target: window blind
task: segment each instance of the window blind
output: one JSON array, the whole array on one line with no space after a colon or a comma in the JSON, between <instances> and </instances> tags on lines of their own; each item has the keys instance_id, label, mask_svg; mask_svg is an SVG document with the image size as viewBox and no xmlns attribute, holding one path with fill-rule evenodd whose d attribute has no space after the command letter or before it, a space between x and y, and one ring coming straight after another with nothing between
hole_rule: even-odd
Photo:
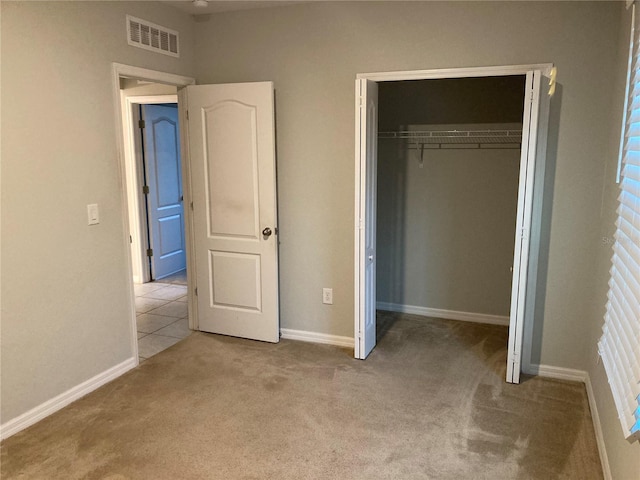
<instances>
[{"instance_id":1,"label":"window blind","mask_svg":"<svg viewBox=\"0 0 640 480\"><path fill-rule=\"evenodd\" d=\"M599 342L599 350L614 398L625 438L631 441L640 439L640 41L637 15L633 5L632 39L625 129L621 148L620 191L613 248L612 266L610 272L609 290L602 336Z\"/></svg>"}]
</instances>

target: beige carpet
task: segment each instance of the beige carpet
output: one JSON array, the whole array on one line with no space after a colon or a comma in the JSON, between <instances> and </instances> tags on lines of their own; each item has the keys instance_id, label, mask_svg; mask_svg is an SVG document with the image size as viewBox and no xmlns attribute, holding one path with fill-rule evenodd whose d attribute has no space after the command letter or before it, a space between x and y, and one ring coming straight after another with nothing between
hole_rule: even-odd
<instances>
[{"instance_id":1,"label":"beige carpet","mask_svg":"<svg viewBox=\"0 0 640 480\"><path fill-rule=\"evenodd\" d=\"M285 340L275 345L198 333L150 359L129 373L1 444L1 479L493 479L602 479L585 389L581 384L532 378L517 386L504 383L507 328L384 313L380 314L381 340L367 361L355 361L350 350Z\"/></svg>"}]
</instances>

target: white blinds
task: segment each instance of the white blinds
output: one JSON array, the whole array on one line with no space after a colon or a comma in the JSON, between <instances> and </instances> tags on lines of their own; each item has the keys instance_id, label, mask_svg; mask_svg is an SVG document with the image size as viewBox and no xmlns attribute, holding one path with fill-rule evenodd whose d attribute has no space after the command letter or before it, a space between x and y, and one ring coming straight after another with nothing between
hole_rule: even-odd
<instances>
[{"instance_id":1,"label":"white blinds","mask_svg":"<svg viewBox=\"0 0 640 480\"><path fill-rule=\"evenodd\" d=\"M608 296L603 333L599 343L599 349L612 391L625 437L630 440L640 438L640 43L638 22L634 11L634 30L627 105L625 133L623 140L619 204Z\"/></svg>"}]
</instances>

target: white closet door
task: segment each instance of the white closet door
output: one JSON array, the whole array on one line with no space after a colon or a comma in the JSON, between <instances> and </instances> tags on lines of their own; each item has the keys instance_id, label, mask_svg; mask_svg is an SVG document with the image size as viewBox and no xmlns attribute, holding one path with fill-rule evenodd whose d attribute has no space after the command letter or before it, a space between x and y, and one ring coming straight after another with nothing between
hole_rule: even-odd
<instances>
[{"instance_id":1,"label":"white closet door","mask_svg":"<svg viewBox=\"0 0 640 480\"><path fill-rule=\"evenodd\" d=\"M518 198L512 286L509 335L506 381L510 383L519 383L521 370L522 343L524 327L525 297L528 268L532 214L535 163L538 131L539 101L542 87L541 76L541 71L527 72L525 94Z\"/></svg>"},{"instance_id":2,"label":"white closet door","mask_svg":"<svg viewBox=\"0 0 640 480\"><path fill-rule=\"evenodd\" d=\"M377 183L377 135L378 113L378 84L373 81L362 79L356 81L357 102L359 102L360 114L357 121L356 132L366 132L360 139L357 158L360 173L355 193L360 196L360 211L356 213L356 257L358 277L356 281L356 298L358 299L356 307L356 340L355 357L364 360L376 345L376 211Z\"/></svg>"}]
</instances>

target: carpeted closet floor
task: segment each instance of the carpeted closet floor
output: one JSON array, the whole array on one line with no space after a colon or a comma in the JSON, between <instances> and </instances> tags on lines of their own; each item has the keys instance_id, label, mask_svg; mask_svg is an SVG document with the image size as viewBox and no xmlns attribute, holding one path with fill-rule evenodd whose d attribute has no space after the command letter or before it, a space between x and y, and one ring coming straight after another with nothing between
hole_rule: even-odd
<instances>
[{"instance_id":1,"label":"carpeted closet floor","mask_svg":"<svg viewBox=\"0 0 640 480\"><path fill-rule=\"evenodd\" d=\"M198 333L151 358L136 369L6 441L1 446L1 479L337 479L601 479L602 475L586 394L583 384L526 377L521 385L505 384L507 328L379 312L380 343L366 361L353 360L350 350L286 340L276 345Z\"/></svg>"}]
</instances>

